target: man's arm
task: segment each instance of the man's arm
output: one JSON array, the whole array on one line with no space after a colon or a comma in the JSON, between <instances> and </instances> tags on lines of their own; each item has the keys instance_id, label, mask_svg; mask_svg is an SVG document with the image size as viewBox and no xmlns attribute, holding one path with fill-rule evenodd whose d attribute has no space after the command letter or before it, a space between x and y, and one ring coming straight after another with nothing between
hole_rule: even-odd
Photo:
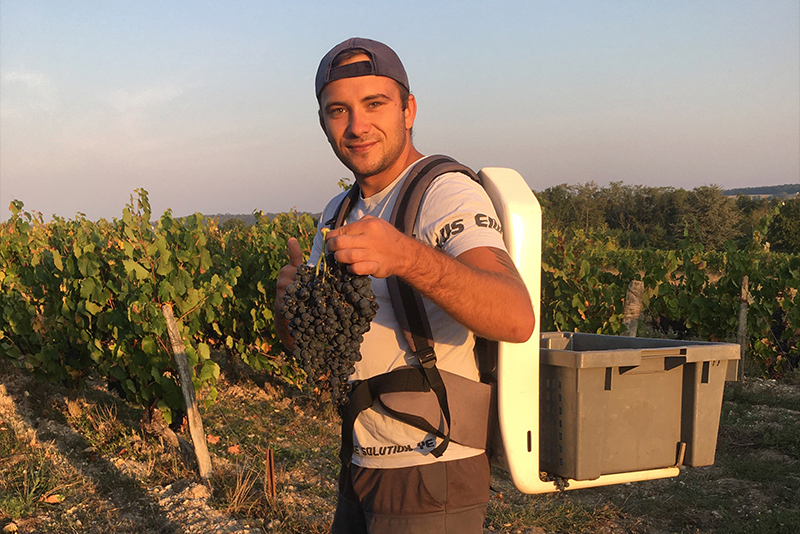
<instances>
[{"instance_id":1,"label":"man's arm","mask_svg":"<svg viewBox=\"0 0 800 534\"><path fill-rule=\"evenodd\" d=\"M529 293L507 253L496 248L480 247L469 250L454 258L413 238L404 235L386 221L372 217L365 218L328 233L328 250L334 252L337 261L350 264L350 270L356 274L366 274L381 278L395 275L404 280L461 324L480 336L500 341L525 342L532 334L535 320Z\"/></svg>"}]
</instances>

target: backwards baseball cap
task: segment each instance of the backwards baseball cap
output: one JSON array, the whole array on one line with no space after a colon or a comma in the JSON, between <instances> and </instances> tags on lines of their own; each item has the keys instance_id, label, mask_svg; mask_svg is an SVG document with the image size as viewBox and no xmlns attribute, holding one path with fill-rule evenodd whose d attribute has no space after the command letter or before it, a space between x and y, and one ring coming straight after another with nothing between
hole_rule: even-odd
<instances>
[{"instance_id":1,"label":"backwards baseball cap","mask_svg":"<svg viewBox=\"0 0 800 534\"><path fill-rule=\"evenodd\" d=\"M395 52L385 44L373 40L362 38L351 38L337 45L326 54L321 61L316 75L315 84L316 94L318 101L325 86L330 83L339 79L372 75L388 77L398 82L408 91L409 87L407 75L401 61ZM333 63L340 54L352 50L362 51L370 59L334 67Z\"/></svg>"}]
</instances>

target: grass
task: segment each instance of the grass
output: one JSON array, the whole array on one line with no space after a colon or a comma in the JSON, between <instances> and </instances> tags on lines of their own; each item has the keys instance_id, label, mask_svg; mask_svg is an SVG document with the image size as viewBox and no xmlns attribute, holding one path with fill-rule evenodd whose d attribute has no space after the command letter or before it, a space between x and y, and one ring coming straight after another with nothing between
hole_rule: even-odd
<instances>
[{"instance_id":1,"label":"grass","mask_svg":"<svg viewBox=\"0 0 800 534\"><path fill-rule=\"evenodd\" d=\"M4 459L0 467L0 510L9 516L20 517L30 516L45 499L58 503L62 497L58 494L69 488L69 478L52 462L52 454L45 448L24 438L9 425L4 422L0 424L0 458Z\"/></svg>"},{"instance_id":2,"label":"grass","mask_svg":"<svg viewBox=\"0 0 800 534\"><path fill-rule=\"evenodd\" d=\"M632 533L645 532L637 529L638 521L627 519L617 505L610 503L601 503L594 505L589 505L576 500L565 494L553 494L534 496L525 496L513 493L498 493L493 496L487 509L487 520L484 528L490 532L527 533L533 527L540 528L542 532L577 533L590 532L594 533L608 531L621 522L627 523L625 532ZM496 480L506 475L494 471L493 476Z\"/></svg>"}]
</instances>

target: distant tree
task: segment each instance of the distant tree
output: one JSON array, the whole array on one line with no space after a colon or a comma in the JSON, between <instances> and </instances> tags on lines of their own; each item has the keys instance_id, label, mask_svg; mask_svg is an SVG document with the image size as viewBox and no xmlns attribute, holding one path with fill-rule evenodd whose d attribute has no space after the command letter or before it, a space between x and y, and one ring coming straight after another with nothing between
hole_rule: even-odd
<instances>
[{"instance_id":1,"label":"distant tree","mask_svg":"<svg viewBox=\"0 0 800 534\"><path fill-rule=\"evenodd\" d=\"M760 186L730 189L726 191L726 194L742 194L746 196L749 195L764 195L774 197L792 197L800 195L800 183L771 186Z\"/></svg>"},{"instance_id":2,"label":"distant tree","mask_svg":"<svg viewBox=\"0 0 800 534\"><path fill-rule=\"evenodd\" d=\"M578 185L571 185L563 184L545 189L543 192L537 193L537 197L542 207L544 224L561 229L578 228L588 232L594 229L605 226L605 210L603 193L594 181Z\"/></svg>"},{"instance_id":3,"label":"distant tree","mask_svg":"<svg viewBox=\"0 0 800 534\"><path fill-rule=\"evenodd\" d=\"M605 222L612 231L616 231L618 242L632 248L647 247L652 247L651 237L655 234L663 234L663 230L653 226L653 192L656 188L637 185L625 185L620 182L611 182L609 186L601 190L600 194L605 208Z\"/></svg>"},{"instance_id":4,"label":"distant tree","mask_svg":"<svg viewBox=\"0 0 800 534\"><path fill-rule=\"evenodd\" d=\"M800 254L800 197L783 201L768 230L767 239L770 244L771 250L796 254Z\"/></svg>"},{"instance_id":5,"label":"distant tree","mask_svg":"<svg viewBox=\"0 0 800 534\"><path fill-rule=\"evenodd\" d=\"M586 232L605 226L605 197L596 183L592 181L575 187L574 190L573 209L575 213L578 226Z\"/></svg>"},{"instance_id":6,"label":"distant tree","mask_svg":"<svg viewBox=\"0 0 800 534\"><path fill-rule=\"evenodd\" d=\"M747 216L755 212L769 209L769 201L763 198L753 197L739 193L736 195L735 200L736 206L743 216Z\"/></svg>"},{"instance_id":7,"label":"distant tree","mask_svg":"<svg viewBox=\"0 0 800 534\"><path fill-rule=\"evenodd\" d=\"M245 230L248 226L245 222L240 219L236 218L232 218L223 222L220 226L220 230L224 233L226 233L234 229Z\"/></svg>"},{"instance_id":8,"label":"distant tree","mask_svg":"<svg viewBox=\"0 0 800 534\"><path fill-rule=\"evenodd\" d=\"M625 233L641 229L642 223L640 210L642 202L641 188L634 186L625 185L621 182L611 182L609 186L603 189L599 195L604 205L604 211L605 221L611 229L618 229Z\"/></svg>"},{"instance_id":9,"label":"distant tree","mask_svg":"<svg viewBox=\"0 0 800 534\"><path fill-rule=\"evenodd\" d=\"M690 239L701 244L708 250L721 250L726 241L734 239L739 235L737 227L739 219L739 212L733 199L724 196L722 188L715 185L697 187L688 194L688 212L681 223L684 229L689 229Z\"/></svg>"},{"instance_id":10,"label":"distant tree","mask_svg":"<svg viewBox=\"0 0 800 534\"><path fill-rule=\"evenodd\" d=\"M675 243L680 240L682 234L684 221L693 214L690 201L690 192L682 188L671 190L671 191L663 197L663 201L661 215L663 219L662 224L669 232Z\"/></svg>"},{"instance_id":11,"label":"distant tree","mask_svg":"<svg viewBox=\"0 0 800 534\"><path fill-rule=\"evenodd\" d=\"M689 193L684 189L668 187L642 187L639 203L640 232L644 235L644 245L649 248L660 249L667 249L674 248L683 236L683 227L682 223L687 217L691 217L688 199Z\"/></svg>"},{"instance_id":12,"label":"distant tree","mask_svg":"<svg viewBox=\"0 0 800 534\"><path fill-rule=\"evenodd\" d=\"M725 242L741 236L742 246L746 245L761 220L774 209L778 199L767 200L740 195L735 198L725 196L720 186L703 186L690 191L681 188L626 185L621 182L612 182L606 187L599 187L593 182L579 185L562 184L536 193L543 210L543 224L567 231L580 231L586 234L597 232L606 233L621 245L634 248L671 249L677 247L686 231L693 241L704 245L707 250L721 250Z\"/></svg>"},{"instance_id":13,"label":"distant tree","mask_svg":"<svg viewBox=\"0 0 800 534\"><path fill-rule=\"evenodd\" d=\"M575 220L571 209L572 197L568 184L560 184L536 193L536 196L541 206L542 210L543 223L546 227L557 228L562 230L568 227Z\"/></svg>"},{"instance_id":14,"label":"distant tree","mask_svg":"<svg viewBox=\"0 0 800 534\"><path fill-rule=\"evenodd\" d=\"M736 206L740 214L739 224L737 230L740 235L738 239L740 247L745 247L751 240L755 230L760 226L760 221L766 216L768 216L776 202L776 199L770 200L746 195L739 193L735 199Z\"/></svg>"}]
</instances>

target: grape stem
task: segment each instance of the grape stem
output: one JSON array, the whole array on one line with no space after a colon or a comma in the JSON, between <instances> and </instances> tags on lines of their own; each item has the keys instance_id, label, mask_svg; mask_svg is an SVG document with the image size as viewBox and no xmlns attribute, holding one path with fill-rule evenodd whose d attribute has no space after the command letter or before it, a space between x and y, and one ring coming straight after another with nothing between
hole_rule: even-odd
<instances>
[{"instance_id":1,"label":"grape stem","mask_svg":"<svg viewBox=\"0 0 800 534\"><path fill-rule=\"evenodd\" d=\"M321 230L321 232L324 242L323 250L319 257L315 267L315 275L319 276L320 265L323 264L323 275L327 268L327 262L326 258L327 252L327 233L331 230L324 226Z\"/></svg>"}]
</instances>

